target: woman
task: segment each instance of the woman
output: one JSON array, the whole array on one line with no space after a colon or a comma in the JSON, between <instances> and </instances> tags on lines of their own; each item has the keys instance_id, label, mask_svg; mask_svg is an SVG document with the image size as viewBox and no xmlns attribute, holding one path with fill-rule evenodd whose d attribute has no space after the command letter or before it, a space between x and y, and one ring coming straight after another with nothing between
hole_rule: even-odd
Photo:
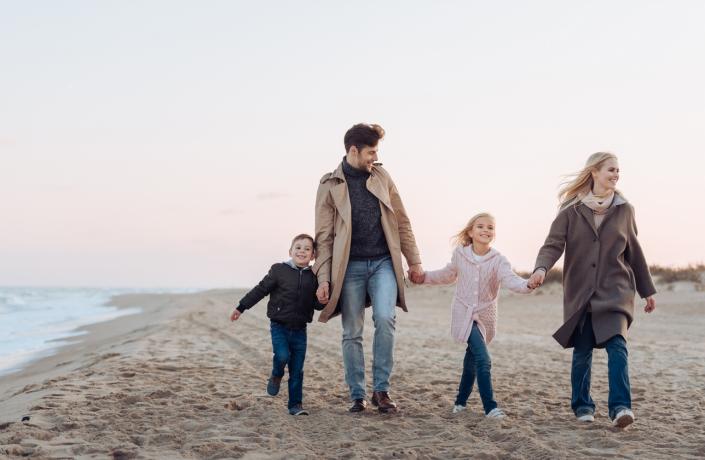
<instances>
[{"instance_id":1,"label":"woman","mask_svg":"<svg viewBox=\"0 0 705 460\"><path fill-rule=\"evenodd\" d=\"M610 153L598 152L589 157L584 168L562 187L559 193L560 208L544 244L538 254L534 271L529 281L529 287L534 288L542 285L546 273L565 252L563 275L564 299L564 323L553 336L565 348L573 347L571 378L572 392L571 407L580 422L594 422L595 405L590 395L590 383L593 348L605 348L608 355L609 396L608 401L609 416L615 426L622 428L634 423L634 415L631 409L631 396L628 373L627 331L633 320L635 290L647 301L644 309L648 314L655 309L654 295L656 291L644 256L638 240L633 208L615 187L619 177L618 157Z\"/></svg>"}]
</instances>

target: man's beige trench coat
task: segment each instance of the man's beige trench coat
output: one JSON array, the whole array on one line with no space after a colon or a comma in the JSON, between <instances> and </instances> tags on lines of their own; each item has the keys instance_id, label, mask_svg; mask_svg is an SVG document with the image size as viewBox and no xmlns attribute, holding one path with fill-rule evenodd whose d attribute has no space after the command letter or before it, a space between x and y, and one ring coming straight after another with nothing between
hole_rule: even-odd
<instances>
[{"instance_id":1,"label":"man's beige trench coat","mask_svg":"<svg viewBox=\"0 0 705 460\"><path fill-rule=\"evenodd\" d=\"M638 240L633 208L620 194L616 194L613 203L608 209L600 228L596 228L592 210L580 202L566 206L558 214L551 226L550 232L538 254L535 267L550 270L565 250L563 274L564 300L564 323L553 336L565 349L573 346L573 334L589 304L592 314L592 321L596 343L598 347L615 335L621 335L627 340L627 331L633 320L635 289L643 299L656 293L647 263Z\"/></svg>"},{"instance_id":2,"label":"man's beige trench coat","mask_svg":"<svg viewBox=\"0 0 705 460\"><path fill-rule=\"evenodd\" d=\"M319 321L326 322L340 312L338 303L340 296L349 258L351 242L351 203L341 163L336 170L323 176L318 187L315 209L315 235L317 247L317 254L313 269L318 279L319 285L324 282L330 282L330 300L319 316ZM404 274L401 256L403 253L409 265L420 264L421 260L409 219L405 210L400 196L388 172L376 163L367 182L367 189L379 199L381 210L381 223L390 252L398 288L397 306L407 311L404 295Z\"/></svg>"}]
</instances>

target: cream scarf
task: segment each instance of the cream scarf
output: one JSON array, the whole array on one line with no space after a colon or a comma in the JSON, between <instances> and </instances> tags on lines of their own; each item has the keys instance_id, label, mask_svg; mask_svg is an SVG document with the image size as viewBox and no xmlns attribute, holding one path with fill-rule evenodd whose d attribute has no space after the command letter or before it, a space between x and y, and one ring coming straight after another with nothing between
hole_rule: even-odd
<instances>
[{"instance_id":1,"label":"cream scarf","mask_svg":"<svg viewBox=\"0 0 705 460\"><path fill-rule=\"evenodd\" d=\"M608 209L612 204L614 197L614 191L609 191L602 195L594 195L591 190L586 195L581 198L581 201L592 210L595 221L596 229L600 226Z\"/></svg>"}]
</instances>

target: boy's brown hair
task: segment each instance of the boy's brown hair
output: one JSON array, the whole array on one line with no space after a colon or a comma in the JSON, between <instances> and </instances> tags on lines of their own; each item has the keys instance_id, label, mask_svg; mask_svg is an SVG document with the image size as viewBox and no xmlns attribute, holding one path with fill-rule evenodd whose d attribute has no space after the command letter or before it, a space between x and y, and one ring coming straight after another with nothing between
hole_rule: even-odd
<instances>
[{"instance_id":1,"label":"boy's brown hair","mask_svg":"<svg viewBox=\"0 0 705 460\"><path fill-rule=\"evenodd\" d=\"M299 240L306 239L310 240L312 244L314 252L316 249L316 243L313 237L308 234L302 233L303 234L299 234L292 239L290 247L290 251L293 247L295 242Z\"/></svg>"}]
</instances>

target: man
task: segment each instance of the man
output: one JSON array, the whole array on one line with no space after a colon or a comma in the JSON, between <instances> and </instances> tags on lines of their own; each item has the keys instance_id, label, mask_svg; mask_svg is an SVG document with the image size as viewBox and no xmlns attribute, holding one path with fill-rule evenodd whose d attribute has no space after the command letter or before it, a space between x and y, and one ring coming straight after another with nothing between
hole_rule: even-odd
<instances>
[{"instance_id":1,"label":"man","mask_svg":"<svg viewBox=\"0 0 705 460\"><path fill-rule=\"evenodd\" d=\"M375 329L373 347L373 389L372 404L382 412L395 412L398 406L389 398L389 379L392 371L395 327L395 304L407 312L404 295L404 277L401 254L406 258L412 280L421 279L423 271L418 250L409 220L398 192L388 172L378 162L378 143L384 136L384 131L380 125L357 124L348 130L344 138L346 154L335 171L324 175L320 182L316 198L315 225L318 253L314 268L319 284L317 299L326 306L318 319L324 323L341 312L343 327L342 347L345 376L353 403L349 412L361 412L367 408L363 345L362 341L365 307L371 304Z\"/></svg>"}]
</instances>

